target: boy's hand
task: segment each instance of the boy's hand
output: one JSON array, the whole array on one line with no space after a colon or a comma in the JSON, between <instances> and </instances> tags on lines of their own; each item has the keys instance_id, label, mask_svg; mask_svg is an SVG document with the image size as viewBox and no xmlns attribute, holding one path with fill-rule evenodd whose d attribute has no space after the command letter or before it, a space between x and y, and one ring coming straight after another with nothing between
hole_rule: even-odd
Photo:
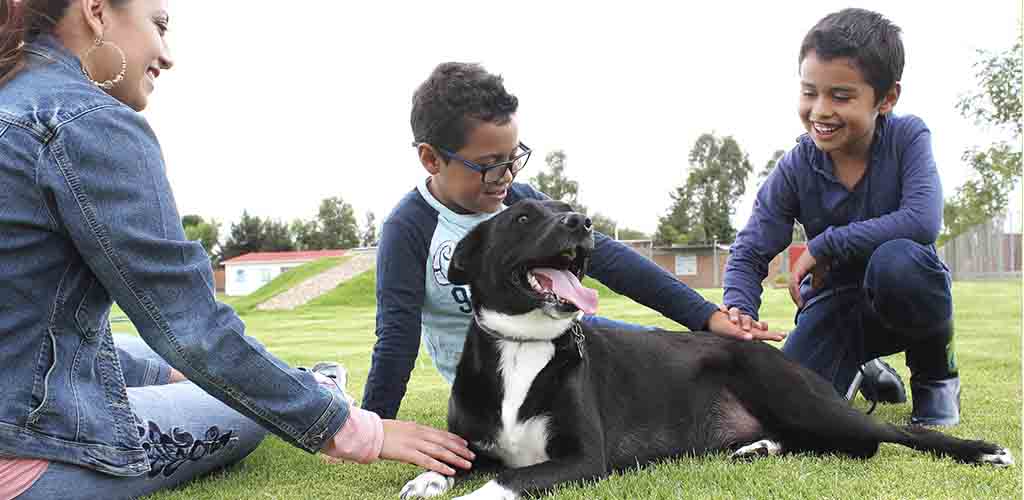
<instances>
[{"instance_id":1,"label":"boy's hand","mask_svg":"<svg viewBox=\"0 0 1024 500\"><path fill-rule=\"evenodd\" d=\"M765 340L780 341L785 338L786 333L769 331L767 323L755 320L735 307L730 309L723 305L719 305L719 311L713 313L708 323L708 329L712 332L721 336L745 340Z\"/></svg>"},{"instance_id":2,"label":"boy's hand","mask_svg":"<svg viewBox=\"0 0 1024 500\"><path fill-rule=\"evenodd\" d=\"M812 280L811 285L813 289L820 288L824 283L825 276L830 269L830 265L827 261L818 262L808 250L803 252L795 264L789 280L789 290L791 298L798 308L803 308L803 301L799 290L800 284L808 273L812 273Z\"/></svg>"}]
</instances>

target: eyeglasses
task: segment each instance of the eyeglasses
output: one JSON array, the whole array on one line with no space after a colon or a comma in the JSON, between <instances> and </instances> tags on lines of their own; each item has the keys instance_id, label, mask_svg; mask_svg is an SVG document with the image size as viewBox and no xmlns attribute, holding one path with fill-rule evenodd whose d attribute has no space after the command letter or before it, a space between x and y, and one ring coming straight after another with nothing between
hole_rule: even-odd
<instances>
[{"instance_id":1,"label":"eyeglasses","mask_svg":"<svg viewBox=\"0 0 1024 500\"><path fill-rule=\"evenodd\" d=\"M435 148L450 159L455 159L460 161L467 167L481 174L482 184L498 184L505 176L506 172L511 172L513 179L525 166L532 152L530 148L520 142L515 151L511 154L511 159L489 165L479 165L443 148L435 146ZM413 145L418 147L418 143Z\"/></svg>"}]
</instances>

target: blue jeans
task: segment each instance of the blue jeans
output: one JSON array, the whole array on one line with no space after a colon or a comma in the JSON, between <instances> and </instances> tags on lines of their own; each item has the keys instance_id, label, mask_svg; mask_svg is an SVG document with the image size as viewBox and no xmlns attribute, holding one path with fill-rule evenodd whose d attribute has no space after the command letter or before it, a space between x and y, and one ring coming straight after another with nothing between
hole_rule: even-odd
<instances>
[{"instance_id":1,"label":"blue jeans","mask_svg":"<svg viewBox=\"0 0 1024 500\"><path fill-rule=\"evenodd\" d=\"M953 342L951 280L947 269L931 249L910 240L901 239L887 242L878 247L869 259L861 286L852 285L823 290L806 302L796 315L796 327L789 335L782 350L787 356L830 380L841 395L845 393L861 364L877 357L905 351L912 378L935 380L957 376Z\"/></svg>"},{"instance_id":2,"label":"blue jeans","mask_svg":"<svg viewBox=\"0 0 1024 500\"><path fill-rule=\"evenodd\" d=\"M127 394L135 415L135 426L143 440L152 470L142 476L122 477L105 474L71 464L51 462L47 470L30 489L19 496L17 500L54 499L96 499L133 498L176 486L208 473L240 461L255 449L267 434L262 427L217 400L190 382L127 388ZM116 346L136 357L165 362L139 338L125 335L114 335Z\"/></svg>"}]
</instances>

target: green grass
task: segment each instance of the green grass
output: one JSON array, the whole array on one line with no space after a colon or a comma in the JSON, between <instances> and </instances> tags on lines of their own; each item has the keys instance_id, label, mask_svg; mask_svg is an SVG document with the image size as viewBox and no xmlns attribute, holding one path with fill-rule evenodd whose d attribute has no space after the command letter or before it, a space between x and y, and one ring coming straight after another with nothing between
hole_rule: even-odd
<instances>
[{"instance_id":1,"label":"green grass","mask_svg":"<svg viewBox=\"0 0 1024 500\"><path fill-rule=\"evenodd\" d=\"M874 459L864 461L837 457L785 456L735 464L721 456L671 460L620 474L599 482L561 487L549 498L561 500L620 499L737 498L803 499L808 498L877 498L996 499L1021 497L1021 465L1005 469L966 466L886 443ZM963 422L947 432L960 437L987 439L1009 447L1017 460L1021 460L1021 284L1008 282L954 284L959 361L961 366ZM402 486L419 472L414 466L385 462L369 465L330 465L271 436L243 463L179 489L149 497L158 500L225 499L395 499ZM243 315L249 333L266 343L270 350L290 363L308 366L323 358L341 361L351 370L349 391L360 397L367 374L374 337L374 307L372 303L372 272L320 301L291 312L253 312ZM399 417L438 427L445 426L447 386L433 368L429 357L421 351ZM616 319L673 327L673 323L626 299L602 289L601 314ZM764 317L774 329L791 330L794 310L785 289L765 291ZM880 405L874 414L880 419L903 424L909 419L910 405ZM467 494L486 481L486 477L457 487L446 499ZM906 380L909 375L899 354L888 359ZM709 300L721 300L721 290L699 290Z\"/></svg>"},{"instance_id":2,"label":"green grass","mask_svg":"<svg viewBox=\"0 0 1024 500\"><path fill-rule=\"evenodd\" d=\"M307 306L312 307L375 307L376 302L375 293L375 277L376 269L373 268L356 276L337 287L333 290L311 301Z\"/></svg>"},{"instance_id":3,"label":"green grass","mask_svg":"<svg viewBox=\"0 0 1024 500\"><path fill-rule=\"evenodd\" d=\"M229 302L241 315L254 310L256 306L293 287L329 269L342 264L349 257L326 257L302 265L284 272L251 294L241 297L233 298Z\"/></svg>"}]
</instances>

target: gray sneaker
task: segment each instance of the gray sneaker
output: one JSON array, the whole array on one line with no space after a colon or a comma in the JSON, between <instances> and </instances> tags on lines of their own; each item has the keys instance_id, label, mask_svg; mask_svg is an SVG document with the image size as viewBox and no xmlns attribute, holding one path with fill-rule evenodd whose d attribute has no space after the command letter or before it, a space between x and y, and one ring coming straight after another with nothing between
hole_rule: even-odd
<instances>
[{"instance_id":1,"label":"gray sneaker","mask_svg":"<svg viewBox=\"0 0 1024 500\"><path fill-rule=\"evenodd\" d=\"M323 361L316 363L310 371L327 377L333 380L343 396L352 406L358 406L357 400L348 393L346 389L348 377L347 371L344 366L336 362Z\"/></svg>"}]
</instances>

